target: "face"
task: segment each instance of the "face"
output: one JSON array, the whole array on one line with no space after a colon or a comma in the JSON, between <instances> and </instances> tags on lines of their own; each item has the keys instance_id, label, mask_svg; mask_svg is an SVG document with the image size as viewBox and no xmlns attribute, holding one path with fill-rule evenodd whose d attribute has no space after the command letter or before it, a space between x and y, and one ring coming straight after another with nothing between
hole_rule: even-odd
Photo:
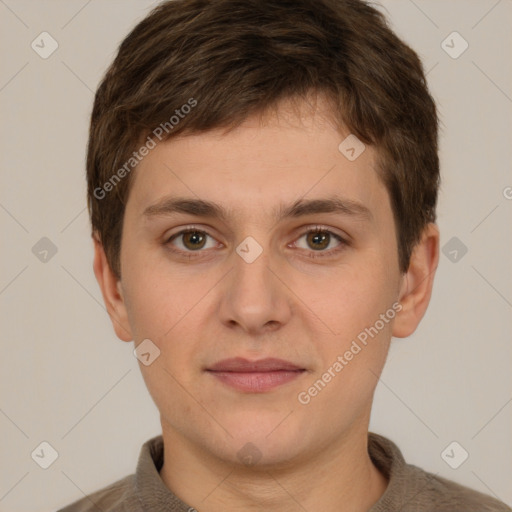
<instances>
[{"instance_id":1,"label":"face","mask_svg":"<svg viewBox=\"0 0 512 512\"><path fill-rule=\"evenodd\" d=\"M219 130L172 139L155 147L138 166L126 207L121 247L121 278L117 285L120 299L117 307L117 333L124 340L134 339L136 345L149 338L161 353L150 365L139 364L147 386L160 412L163 431L225 461L236 461L248 451L265 463L294 462L357 432L366 431L374 390L385 360L394 324L399 321L404 278L399 271L395 227L388 194L375 169L376 151L369 146L352 162L337 148L350 132L339 133L327 119L328 105L319 103L315 112L304 107L300 118L283 103L277 116L250 119L229 134ZM223 360L240 357L251 362L273 357L288 362L249 373L242 367L222 367Z\"/></svg>"}]
</instances>

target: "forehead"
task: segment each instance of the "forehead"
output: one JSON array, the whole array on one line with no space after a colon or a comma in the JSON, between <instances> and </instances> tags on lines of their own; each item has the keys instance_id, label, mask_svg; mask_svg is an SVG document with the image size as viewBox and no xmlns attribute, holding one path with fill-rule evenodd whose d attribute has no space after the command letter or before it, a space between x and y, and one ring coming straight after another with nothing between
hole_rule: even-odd
<instances>
[{"instance_id":1,"label":"forehead","mask_svg":"<svg viewBox=\"0 0 512 512\"><path fill-rule=\"evenodd\" d=\"M219 129L173 138L159 144L140 162L135 172L127 208L141 216L158 210L159 205L186 198L197 200L196 209L201 208L210 215L221 217L238 215L261 219L265 217L275 219L298 204L309 200L342 199L345 205L359 205L360 214L366 209L369 217L377 215L382 202L386 203L387 193L376 171L376 150L371 146L365 146L347 130L339 131L332 121L326 104L317 103L313 109L308 103L300 111L285 104L274 113L264 116L252 116L235 129L229 132Z\"/></svg>"}]
</instances>

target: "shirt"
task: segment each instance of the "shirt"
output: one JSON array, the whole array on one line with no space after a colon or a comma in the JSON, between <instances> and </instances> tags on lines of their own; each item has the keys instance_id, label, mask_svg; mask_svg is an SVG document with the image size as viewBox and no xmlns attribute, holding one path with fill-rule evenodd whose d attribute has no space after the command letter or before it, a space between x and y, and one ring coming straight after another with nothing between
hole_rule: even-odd
<instances>
[{"instance_id":1,"label":"shirt","mask_svg":"<svg viewBox=\"0 0 512 512\"><path fill-rule=\"evenodd\" d=\"M387 490L368 512L512 512L511 508L496 499L425 471L415 466L406 463L398 447L389 439L373 433L368 434L368 452L373 462L388 479ZM163 437L159 435L145 442L141 449L135 474L130 475L61 509L58 512L194 512L194 509L179 499L164 483L159 473L163 463Z\"/></svg>"}]
</instances>

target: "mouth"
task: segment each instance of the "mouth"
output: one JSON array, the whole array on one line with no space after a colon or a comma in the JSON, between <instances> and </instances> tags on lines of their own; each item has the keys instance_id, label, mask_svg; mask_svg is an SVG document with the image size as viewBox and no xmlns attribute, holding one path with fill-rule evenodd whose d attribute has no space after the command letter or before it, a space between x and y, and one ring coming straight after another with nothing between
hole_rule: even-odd
<instances>
[{"instance_id":1,"label":"mouth","mask_svg":"<svg viewBox=\"0 0 512 512\"><path fill-rule=\"evenodd\" d=\"M206 369L207 372L224 384L241 392L254 393L262 393L295 380L306 372L306 369L298 366L290 362L279 359L269 358L257 361L251 361L241 358L232 358L221 361Z\"/></svg>"}]
</instances>

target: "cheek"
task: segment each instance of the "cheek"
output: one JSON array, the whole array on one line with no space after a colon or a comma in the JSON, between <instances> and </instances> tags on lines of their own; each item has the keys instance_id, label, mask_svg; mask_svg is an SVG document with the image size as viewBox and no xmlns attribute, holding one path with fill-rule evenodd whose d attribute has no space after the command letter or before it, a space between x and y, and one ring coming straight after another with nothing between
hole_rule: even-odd
<instances>
[{"instance_id":1,"label":"cheek","mask_svg":"<svg viewBox=\"0 0 512 512\"><path fill-rule=\"evenodd\" d=\"M180 325L180 323L202 298L205 286L208 286L209 278L203 274L195 277L187 274L183 269L176 265L170 265L168 260L158 251L143 250L128 240L124 248L126 267L123 271L123 278L122 283L129 321L136 340L147 338L154 340L158 344L160 340L168 335L175 325Z\"/></svg>"},{"instance_id":2,"label":"cheek","mask_svg":"<svg viewBox=\"0 0 512 512\"><path fill-rule=\"evenodd\" d=\"M392 297L377 294L371 286L364 292L342 295L335 305L326 303L323 312L330 328L336 331L336 335L312 336L319 358L319 364L297 398L301 406L305 404L305 411L315 417L322 418L326 410L330 410L330 422L343 423L364 413L371 401L388 352L393 321L396 316L396 307ZM327 318L329 308L331 317Z\"/></svg>"},{"instance_id":3,"label":"cheek","mask_svg":"<svg viewBox=\"0 0 512 512\"><path fill-rule=\"evenodd\" d=\"M307 277L303 276L297 279L294 291L311 312L311 317L318 320L318 329L338 338L342 344L379 319L379 315L391 307L394 300L393 285L391 275L378 260L366 261L361 260L357 264L343 265L336 269L330 269L329 273L323 276Z\"/></svg>"},{"instance_id":4,"label":"cheek","mask_svg":"<svg viewBox=\"0 0 512 512\"><path fill-rule=\"evenodd\" d=\"M310 382L312 395L316 396L312 410L317 406L319 413L328 403L336 404L337 410L346 412L367 403L371 398L388 352L392 325L397 313L391 275L381 262L375 260L347 268L320 287L309 289L315 291L309 296L315 304L314 308L321 320L318 324L317 334L311 337L319 357L319 364ZM354 396L358 396L359 400L353 401ZM304 389L307 395L310 396L308 390Z\"/></svg>"},{"instance_id":5,"label":"cheek","mask_svg":"<svg viewBox=\"0 0 512 512\"><path fill-rule=\"evenodd\" d=\"M127 310L131 328L137 343L149 338L160 350L159 356L151 366L140 365L145 381L156 402L159 396L165 395L173 404L179 403L181 389L172 377L176 378L182 385L192 389L194 383L189 381L194 375L198 357L201 353L201 344L204 339L204 320L210 317L205 310L211 300L208 291L213 288L218 280L212 273L195 275L186 275L175 268L155 264L141 268L138 272L131 274L126 284ZM169 396L169 388L172 388L172 400Z\"/></svg>"}]
</instances>

